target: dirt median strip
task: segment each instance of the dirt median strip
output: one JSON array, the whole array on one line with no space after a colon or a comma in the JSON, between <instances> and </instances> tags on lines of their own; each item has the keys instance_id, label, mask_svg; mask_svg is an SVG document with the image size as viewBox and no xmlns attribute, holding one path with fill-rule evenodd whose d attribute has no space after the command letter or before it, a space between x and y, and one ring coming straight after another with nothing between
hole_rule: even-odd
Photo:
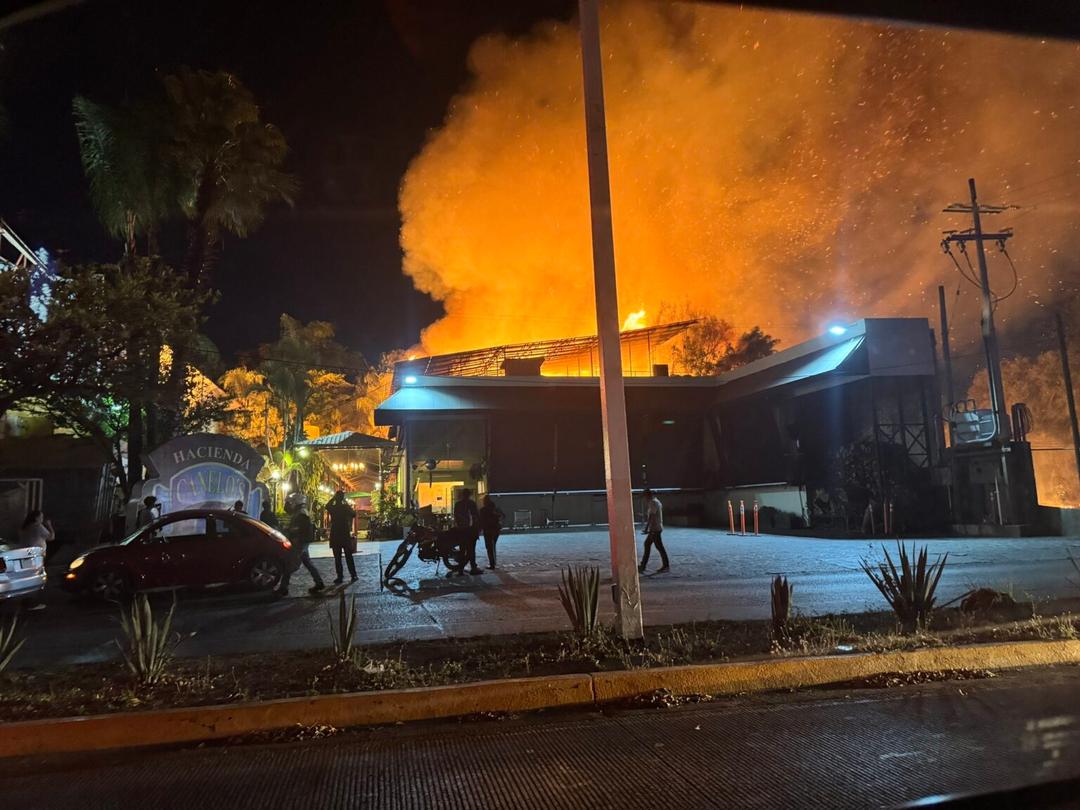
<instances>
[{"instance_id":1,"label":"dirt median strip","mask_svg":"<svg viewBox=\"0 0 1080 810\"><path fill-rule=\"evenodd\" d=\"M1052 641L932 648L900 652L767 660L487 681L445 686L284 699L259 702L41 720L0 724L0 757L79 752L202 741L303 725L358 726L453 717L487 712L500 713L597 704L648 694L663 689L675 694L728 694L825 685L888 672L941 671L978 668L993 669L1080 663L1080 641Z\"/></svg>"}]
</instances>

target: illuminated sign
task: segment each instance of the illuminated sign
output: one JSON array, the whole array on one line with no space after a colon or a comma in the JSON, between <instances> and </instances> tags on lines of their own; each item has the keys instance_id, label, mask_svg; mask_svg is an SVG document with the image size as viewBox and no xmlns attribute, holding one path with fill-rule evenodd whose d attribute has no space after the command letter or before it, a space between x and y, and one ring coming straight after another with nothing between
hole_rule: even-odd
<instances>
[{"instance_id":1,"label":"illuminated sign","mask_svg":"<svg viewBox=\"0 0 1080 810\"><path fill-rule=\"evenodd\" d=\"M238 501L243 502L246 513L257 516L268 499L268 492L264 484L258 483L257 476L264 464L264 458L246 443L232 437L213 434L194 434L176 438L152 451L145 461L152 475L133 496L136 508L148 494L156 497L161 506L161 514L185 509L208 508L230 508Z\"/></svg>"}]
</instances>

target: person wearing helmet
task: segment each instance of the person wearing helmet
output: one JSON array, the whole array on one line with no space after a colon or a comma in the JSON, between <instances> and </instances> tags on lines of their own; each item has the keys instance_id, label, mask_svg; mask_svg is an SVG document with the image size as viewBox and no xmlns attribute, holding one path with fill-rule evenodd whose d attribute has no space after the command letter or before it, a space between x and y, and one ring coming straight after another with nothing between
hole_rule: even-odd
<instances>
[{"instance_id":1,"label":"person wearing helmet","mask_svg":"<svg viewBox=\"0 0 1080 810\"><path fill-rule=\"evenodd\" d=\"M285 501L286 512L291 516L287 533L295 552L299 553L301 562L311 575L314 583L308 591L312 594L317 594L325 588L321 575L311 560L308 547L315 537L315 530L313 522L307 512L307 499L300 493L291 493ZM279 586L275 593L279 597L287 596L291 573L287 571L282 578Z\"/></svg>"}]
</instances>

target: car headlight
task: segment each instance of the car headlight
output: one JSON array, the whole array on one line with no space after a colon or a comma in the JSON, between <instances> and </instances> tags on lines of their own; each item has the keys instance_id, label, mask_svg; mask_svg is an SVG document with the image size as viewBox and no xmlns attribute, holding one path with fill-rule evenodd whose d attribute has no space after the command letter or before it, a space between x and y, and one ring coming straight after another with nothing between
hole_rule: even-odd
<instances>
[{"instance_id":1,"label":"car headlight","mask_svg":"<svg viewBox=\"0 0 1080 810\"><path fill-rule=\"evenodd\" d=\"M78 557L70 563L69 568L70 571L73 571L83 565L85 561L86 557L84 555Z\"/></svg>"}]
</instances>

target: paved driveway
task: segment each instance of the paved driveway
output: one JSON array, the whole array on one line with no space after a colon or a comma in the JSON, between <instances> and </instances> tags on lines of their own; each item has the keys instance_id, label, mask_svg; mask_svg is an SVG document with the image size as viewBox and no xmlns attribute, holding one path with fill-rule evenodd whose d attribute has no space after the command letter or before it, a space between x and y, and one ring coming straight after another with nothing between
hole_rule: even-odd
<instances>
[{"instance_id":1,"label":"paved driveway","mask_svg":"<svg viewBox=\"0 0 1080 810\"><path fill-rule=\"evenodd\" d=\"M604 531L507 535L499 541L499 570L446 580L434 565L413 558L400 573L404 584L396 591L380 590L379 571L397 546L392 542L362 544L356 560L360 581L344 590L356 598L361 620L358 636L364 642L552 630L568 627L557 594L560 565L598 565L609 584L608 541ZM673 528L664 532L673 571L642 578L643 606L647 626L706 619L760 619L769 617L769 578L778 573L788 576L795 585L794 606L807 615L883 608L883 601L859 567L860 557L881 558L880 542L778 536L738 537L714 530ZM321 647L328 643L326 612L337 592L318 598L306 596L307 574L302 570L294 576L292 597L282 600L245 592L182 593L178 616L179 630L196 633L177 652L192 656ZM1048 598L1080 594L1069 578L1078 579L1067 559L1067 549L1080 558L1080 538L1029 538L1021 539L945 539L928 541L932 554L949 553L949 561L938 590L945 601L974 586L990 586L1013 593L1018 598ZM102 660L116 655L112 640L118 633L115 608L71 599L60 592L48 594L48 609L27 616L29 639L15 666ZM321 546L317 563L328 580L334 576L328 550ZM605 619L613 614L606 590L600 599Z\"/></svg>"}]
</instances>

